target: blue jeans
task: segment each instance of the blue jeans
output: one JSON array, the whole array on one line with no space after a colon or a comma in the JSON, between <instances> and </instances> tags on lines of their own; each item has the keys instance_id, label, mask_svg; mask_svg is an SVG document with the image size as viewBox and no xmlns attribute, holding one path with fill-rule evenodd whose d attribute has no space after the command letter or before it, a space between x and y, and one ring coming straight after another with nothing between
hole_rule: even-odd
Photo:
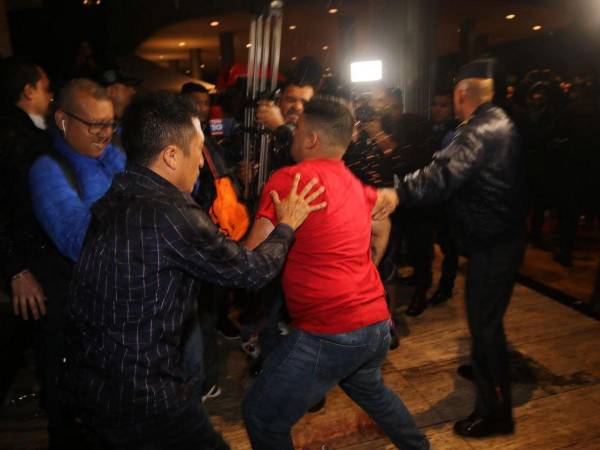
<instances>
[{"instance_id":1,"label":"blue jeans","mask_svg":"<svg viewBox=\"0 0 600 450\"><path fill-rule=\"evenodd\" d=\"M296 329L282 341L265 362L263 370L245 397L242 408L245 423L253 450L293 450L291 429L313 404L317 403L336 383L382 428L390 439L400 449L429 450L429 441L417 427L411 415L398 396L384 384L380 368L388 350L390 337L388 321L383 321L351 332L331 335L309 333Z\"/></svg>"}]
</instances>

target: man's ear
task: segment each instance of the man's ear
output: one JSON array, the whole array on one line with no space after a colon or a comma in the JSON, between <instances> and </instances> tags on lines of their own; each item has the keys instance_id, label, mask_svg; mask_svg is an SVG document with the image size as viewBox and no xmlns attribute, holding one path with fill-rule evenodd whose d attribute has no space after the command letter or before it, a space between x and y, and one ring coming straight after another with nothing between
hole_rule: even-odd
<instances>
[{"instance_id":1,"label":"man's ear","mask_svg":"<svg viewBox=\"0 0 600 450\"><path fill-rule=\"evenodd\" d=\"M319 134L320 133L318 133L314 131L311 131L306 134L305 140L307 148L312 149L316 147L318 143L321 138Z\"/></svg>"},{"instance_id":2,"label":"man's ear","mask_svg":"<svg viewBox=\"0 0 600 450\"><path fill-rule=\"evenodd\" d=\"M56 125L59 130L64 131L63 128L63 123L67 120L68 116L61 110L56 110L54 114L54 118L55 122Z\"/></svg>"},{"instance_id":3,"label":"man's ear","mask_svg":"<svg viewBox=\"0 0 600 450\"><path fill-rule=\"evenodd\" d=\"M178 148L174 145L169 145L164 148L161 151L160 157L167 168L175 172L181 163L181 153Z\"/></svg>"},{"instance_id":4,"label":"man's ear","mask_svg":"<svg viewBox=\"0 0 600 450\"><path fill-rule=\"evenodd\" d=\"M27 99L25 100L30 100L34 94L36 87L32 84L26 84L24 88L22 94L23 98Z\"/></svg>"}]
</instances>

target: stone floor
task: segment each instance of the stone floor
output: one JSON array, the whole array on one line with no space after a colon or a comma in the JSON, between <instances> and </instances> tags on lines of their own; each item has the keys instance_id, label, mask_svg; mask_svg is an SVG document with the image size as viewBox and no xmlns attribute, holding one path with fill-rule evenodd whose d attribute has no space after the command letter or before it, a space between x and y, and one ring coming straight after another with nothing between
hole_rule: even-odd
<instances>
[{"instance_id":1,"label":"stone floor","mask_svg":"<svg viewBox=\"0 0 600 450\"><path fill-rule=\"evenodd\" d=\"M473 397L472 385L455 374L457 365L468 360L469 340L462 298L464 278L460 274L454 298L445 305L429 308L418 318L405 318L400 348L390 353L383 368L385 380L402 398L430 439L436 449L550 449L600 450L600 322L521 285L517 284L506 319L507 334L511 347L512 371L517 429L513 436L482 440L464 440L452 434L452 423L471 412ZM306 415L292 431L297 448L310 449L378 450L394 448L372 423L338 388L328 394L326 407L319 412ZM247 362L236 341L221 341L222 396L208 402L207 406L215 423L235 450L250 449L240 417L240 402L244 392L252 381L246 374ZM5 406L0 413L0 449L42 449L46 441L44 416L31 417L32 405L22 410ZM530 250L526 264L533 268L527 275L553 279L547 272L557 270L547 258ZM32 382L31 369L20 371L13 393L30 386ZM400 300L399 311L403 310L411 294L410 288L397 287L397 294ZM591 289L592 278L586 278L574 284L563 283L558 286L580 286L588 282ZM532 258L541 258L538 271Z\"/></svg>"}]
</instances>

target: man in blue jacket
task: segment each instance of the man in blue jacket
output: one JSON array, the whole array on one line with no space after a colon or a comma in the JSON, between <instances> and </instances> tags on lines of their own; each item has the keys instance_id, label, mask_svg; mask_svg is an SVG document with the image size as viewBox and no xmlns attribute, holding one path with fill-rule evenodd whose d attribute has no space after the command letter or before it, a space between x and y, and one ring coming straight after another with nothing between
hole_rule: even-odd
<instances>
[{"instance_id":1,"label":"man in blue jacket","mask_svg":"<svg viewBox=\"0 0 600 450\"><path fill-rule=\"evenodd\" d=\"M60 92L54 117L56 126L52 131L55 151L39 158L30 169L29 179L34 213L41 225L63 255L74 261L79 255L90 220L92 204L104 195L110 186L114 175L124 169L126 157L122 151L111 144L111 138L116 127L113 105L104 88L89 79L73 79Z\"/></svg>"}]
</instances>

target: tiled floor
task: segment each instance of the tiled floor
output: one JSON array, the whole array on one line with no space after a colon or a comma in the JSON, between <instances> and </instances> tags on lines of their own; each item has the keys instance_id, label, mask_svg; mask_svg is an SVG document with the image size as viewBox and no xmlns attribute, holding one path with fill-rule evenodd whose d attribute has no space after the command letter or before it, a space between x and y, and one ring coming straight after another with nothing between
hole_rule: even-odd
<instances>
[{"instance_id":1,"label":"tiled floor","mask_svg":"<svg viewBox=\"0 0 600 450\"><path fill-rule=\"evenodd\" d=\"M455 297L445 305L427 309L421 317L406 318L404 330L408 335L402 339L400 348L390 353L383 368L385 381L401 396L437 450L453 449L559 449L596 450L600 448L600 323L523 286L517 284L506 319L507 333L511 347L512 371L517 431L513 436L482 440L464 440L452 434L452 422L472 412L473 392L470 383L458 377L455 371L458 364L468 360L469 342L462 299L463 281L462 275L458 280ZM315 449L372 450L393 448L372 423L338 388L328 395L326 407L318 413L306 415L292 431L298 448ZM240 400L252 379L246 375L247 362L236 342L222 341L221 346L221 366L223 395L207 404L214 422L235 450L250 449L240 417ZM32 418L10 408L4 408L0 417L0 449L42 449L46 440L43 417ZM411 294L410 288L400 288L399 293L401 312ZM30 371L25 371L17 385L24 386L31 380Z\"/></svg>"}]
</instances>

